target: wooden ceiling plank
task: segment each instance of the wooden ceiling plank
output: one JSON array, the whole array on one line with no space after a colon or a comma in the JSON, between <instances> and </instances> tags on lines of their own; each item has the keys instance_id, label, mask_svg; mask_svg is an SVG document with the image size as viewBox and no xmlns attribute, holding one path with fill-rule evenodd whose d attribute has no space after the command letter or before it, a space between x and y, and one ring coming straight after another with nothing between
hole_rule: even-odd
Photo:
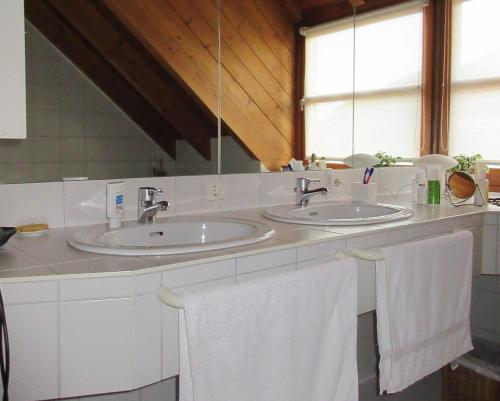
<instances>
[{"instance_id":1,"label":"wooden ceiling plank","mask_svg":"<svg viewBox=\"0 0 500 401\"><path fill-rule=\"evenodd\" d=\"M173 130L130 85L117 74L115 70L98 55L55 11L46 3L40 0L26 0L25 5L26 18L39 30L64 54L97 85L138 125L161 147L174 159L176 158L176 138Z\"/></svg>"}]
</instances>

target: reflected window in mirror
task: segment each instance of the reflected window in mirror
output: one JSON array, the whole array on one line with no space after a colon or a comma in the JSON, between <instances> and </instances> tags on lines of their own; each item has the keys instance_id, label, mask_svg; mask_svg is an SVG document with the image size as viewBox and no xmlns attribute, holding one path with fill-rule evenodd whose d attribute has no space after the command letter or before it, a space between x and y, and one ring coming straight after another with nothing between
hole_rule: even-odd
<instances>
[{"instance_id":1,"label":"reflected window in mirror","mask_svg":"<svg viewBox=\"0 0 500 401\"><path fill-rule=\"evenodd\" d=\"M420 1L411 1L398 6L386 8L316 27L302 30L306 38L305 96L302 102L304 107L306 154L315 153L319 156L338 158L354 153L375 153L381 150L405 158L414 158L420 156L422 146L421 129L423 27L423 8Z\"/></svg>"},{"instance_id":2,"label":"reflected window in mirror","mask_svg":"<svg viewBox=\"0 0 500 401\"><path fill-rule=\"evenodd\" d=\"M481 154L484 159L491 160L500 160L500 43L500 27L498 23L500 16L500 2L496 0L454 0L452 11L452 42L450 108L449 155L466 154Z\"/></svg>"}]
</instances>

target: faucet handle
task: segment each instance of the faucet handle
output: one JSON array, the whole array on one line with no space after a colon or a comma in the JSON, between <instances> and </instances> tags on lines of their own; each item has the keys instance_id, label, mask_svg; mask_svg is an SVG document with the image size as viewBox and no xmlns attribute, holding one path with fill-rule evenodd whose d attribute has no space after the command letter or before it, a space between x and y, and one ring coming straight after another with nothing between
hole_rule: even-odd
<instances>
[{"instance_id":1,"label":"faucet handle","mask_svg":"<svg viewBox=\"0 0 500 401\"><path fill-rule=\"evenodd\" d=\"M164 193L162 188L150 187L140 187L138 190L138 195L140 200L147 201L154 201L155 197Z\"/></svg>"},{"instance_id":2,"label":"faucet handle","mask_svg":"<svg viewBox=\"0 0 500 401\"><path fill-rule=\"evenodd\" d=\"M312 183L318 183L322 182L318 179L313 179L302 177L301 178L297 178L295 192L297 192L299 190L303 191L307 191L309 189L309 185Z\"/></svg>"}]
</instances>

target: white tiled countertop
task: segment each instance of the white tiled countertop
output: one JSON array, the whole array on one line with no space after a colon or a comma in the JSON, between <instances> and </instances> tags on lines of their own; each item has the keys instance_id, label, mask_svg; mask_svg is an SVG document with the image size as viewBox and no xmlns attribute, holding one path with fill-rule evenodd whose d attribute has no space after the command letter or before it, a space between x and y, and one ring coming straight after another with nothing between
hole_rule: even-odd
<instances>
[{"instance_id":1,"label":"white tiled countertop","mask_svg":"<svg viewBox=\"0 0 500 401\"><path fill-rule=\"evenodd\" d=\"M162 256L106 256L76 250L69 245L66 239L67 233L82 228L78 227L53 229L41 237L24 238L16 235L0 249L0 282L27 281L31 278L44 279L50 278L59 279L65 277L76 276L80 277L130 275L147 273L185 266L262 253L294 247L298 247L343 238L363 236L379 232L396 230L402 227L413 226L417 229L422 229L427 224L448 219L453 219L482 214L492 215L496 222L500 207L491 206L479 207L472 206L454 207L445 202L439 206L412 205L407 194L397 199L387 197L379 199L381 203L391 203L413 208L414 214L410 219L377 225L349 226L311 226L283 223L262 218L260 208L210 213L202 214L217 217L243 217L266 223L274 227L275 233L274 238L255 244L212 251Z\"/></svg>"}]
</instances>

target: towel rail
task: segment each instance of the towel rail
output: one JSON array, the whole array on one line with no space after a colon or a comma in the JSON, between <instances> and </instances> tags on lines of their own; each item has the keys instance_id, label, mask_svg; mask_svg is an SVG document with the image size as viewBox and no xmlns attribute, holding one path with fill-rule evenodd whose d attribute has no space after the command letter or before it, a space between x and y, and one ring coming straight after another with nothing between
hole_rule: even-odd
<instances>
[{"instance_id":1,"label":"towel rail","mask_svg":"<svg viewBox=\"0 0 500 401\"><path fill-rule=\"evenodd\" d=\"M183 294L176 293L171 290L167 288L162 287L157 290L157 295L162 302L167 305L175 308L182 309L184 308L184 298Z\"/></svg>"},{"instance_id":2,"label":"towel rail","mask_svg":"<svg viewBox=\"0 0 500 401\"><path fill-rule=\"evenodd\" d=\"M384 260L384 256L382 252L378 249L363 249L355 248L350 252L338 250L335 255L337 259L344 259L350 257L354 257L369 261L379 261ZM180 309L184 309L184 296L169 289L164 287L162 287L157 290L157 295L162 302L168 306ZM455 228L451 231L454 233L464 230L461 228Z\"/></svg>"},{"instance_id":3,"label":"towel rail","mask_svg":"<svg viewBox=\"0 0 500 401\"><path fill-rule=\"evenodd\" d=\"M344 259L348 257L356 257L364 260L371 261L379 261L384 260L384 255L380 250L376 249L371 249L363 250L365 249L354 248L351 252L343 251L337 251L335 255L337 259ZM454 228L451 233L455 233L465 230L462 228Z\"/></svg>"}]
</instances>

